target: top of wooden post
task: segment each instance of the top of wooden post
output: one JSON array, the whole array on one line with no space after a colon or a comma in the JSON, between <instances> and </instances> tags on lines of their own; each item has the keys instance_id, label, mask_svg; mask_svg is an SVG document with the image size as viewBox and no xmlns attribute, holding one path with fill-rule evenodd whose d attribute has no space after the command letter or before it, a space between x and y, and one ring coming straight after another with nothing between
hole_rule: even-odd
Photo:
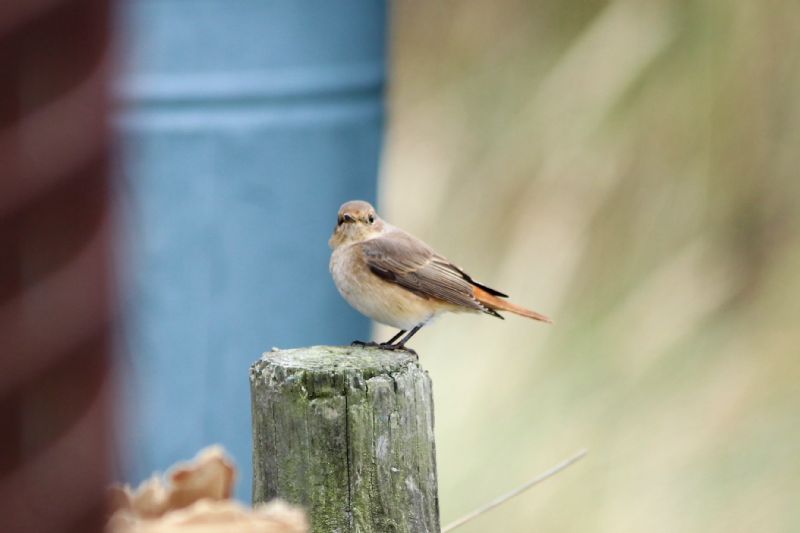
<instances>
[{"instance_id":1,"label":"top of wooden post","mask_svg":"<svg viewBox=\"0 0 800 533\"><path fill-rule=\"evenodd\" d=\"M391 351L373 347L351 346L313 346L309 347L265 352L260 359L253 366L254 371L263 369L264 365L315 372L336 370L341 371L354 371L367 377L393 371L400 367L412 364L418 366L418 362L415 356L408 352L400 350Z\"/></svg>"}]
</instances>

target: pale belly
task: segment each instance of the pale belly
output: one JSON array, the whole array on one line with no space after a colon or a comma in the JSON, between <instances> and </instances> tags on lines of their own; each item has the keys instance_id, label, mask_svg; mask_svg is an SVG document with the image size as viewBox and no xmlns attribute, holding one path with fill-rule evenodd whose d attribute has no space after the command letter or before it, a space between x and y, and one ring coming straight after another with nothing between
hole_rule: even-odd
<instances>
[{"instance_id":1,"label":"pale belly","mask_svg":"<svg viewBox=\"0 0 800 533\"><path fill-rule=\"evenodd\" d=\"M425 299L401 287L381 279L372 273L357 255L357 251L348 246L343 246L333 251L330 263L330 270L336 287L345 300L353 307L363 314L380 323L401 329L408 330L420 324L428 322L438 314L446 310L445 306L435 301Z\"/></svg>"}]
</instances>

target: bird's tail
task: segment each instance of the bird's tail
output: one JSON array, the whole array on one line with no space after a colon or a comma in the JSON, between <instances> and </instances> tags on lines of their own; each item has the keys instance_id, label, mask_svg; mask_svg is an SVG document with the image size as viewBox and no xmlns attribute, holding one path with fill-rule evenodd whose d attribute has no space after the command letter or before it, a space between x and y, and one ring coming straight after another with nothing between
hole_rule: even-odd
<instances>
[{"instance_id":1,"label":"bird's tail","mask_svg":"<svg viewBox=\"0 0 800 533\"><path fill-rule=\"evenodd\" d=\"M545 315L514 304L508 301L496 296L477 286L473 286L473 295L480 303L494 310L506 311L536 320L548 323L554 323L551 319Z\"/></svg>"}]
</instances>

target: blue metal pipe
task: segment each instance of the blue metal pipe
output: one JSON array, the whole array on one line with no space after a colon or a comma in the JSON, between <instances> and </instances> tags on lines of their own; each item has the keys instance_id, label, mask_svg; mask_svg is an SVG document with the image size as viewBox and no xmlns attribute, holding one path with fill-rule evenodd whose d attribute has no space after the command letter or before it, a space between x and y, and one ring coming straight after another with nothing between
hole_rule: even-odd
<instances>
[{"instance_id":1,"label":"blue metal pipe","mask_svg":"<svg viewBox=\"0 0 800 533\"><path fill-rule=\"evenodd\" d=\"M126 2L119 18L127 49L127 70L119 89L124 105L118 119L121 131L121 198L127 209L127 251L122 259L127 286L125 348L128 354L130 422L126 437L134 481L196 453L203 446L219 442L232 452L240 468L239 495L249 493L251 453L248 366L268 348L344 342L369 336L369 323L349 308L336 293L327 270L328 242L339 204L354 197L374 201L384 116L383 91L385 76L386 4L372 1L138 0Z\"/></svg>"}]
</instances>

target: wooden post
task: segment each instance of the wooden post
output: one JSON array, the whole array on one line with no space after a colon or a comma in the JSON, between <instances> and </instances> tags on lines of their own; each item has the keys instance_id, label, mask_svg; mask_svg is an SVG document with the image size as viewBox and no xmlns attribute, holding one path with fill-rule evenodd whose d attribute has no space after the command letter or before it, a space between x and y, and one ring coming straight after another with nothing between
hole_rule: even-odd
<instances>
[{"instance_id":1,"label":"wooden post","mask_svg":"<svg viewBox=\"0 0 800 533\"><path fill-rule=\"evenodd\" d=\"M313 532L436 532L440 530L433 427L433 408L431 380L412 354L401 351L387 351L375 348L318 346L307 348L267 352L250 370L253 425L253 503L278 497L305 507L309 513Z\"/></svg>"}]
</instances>

